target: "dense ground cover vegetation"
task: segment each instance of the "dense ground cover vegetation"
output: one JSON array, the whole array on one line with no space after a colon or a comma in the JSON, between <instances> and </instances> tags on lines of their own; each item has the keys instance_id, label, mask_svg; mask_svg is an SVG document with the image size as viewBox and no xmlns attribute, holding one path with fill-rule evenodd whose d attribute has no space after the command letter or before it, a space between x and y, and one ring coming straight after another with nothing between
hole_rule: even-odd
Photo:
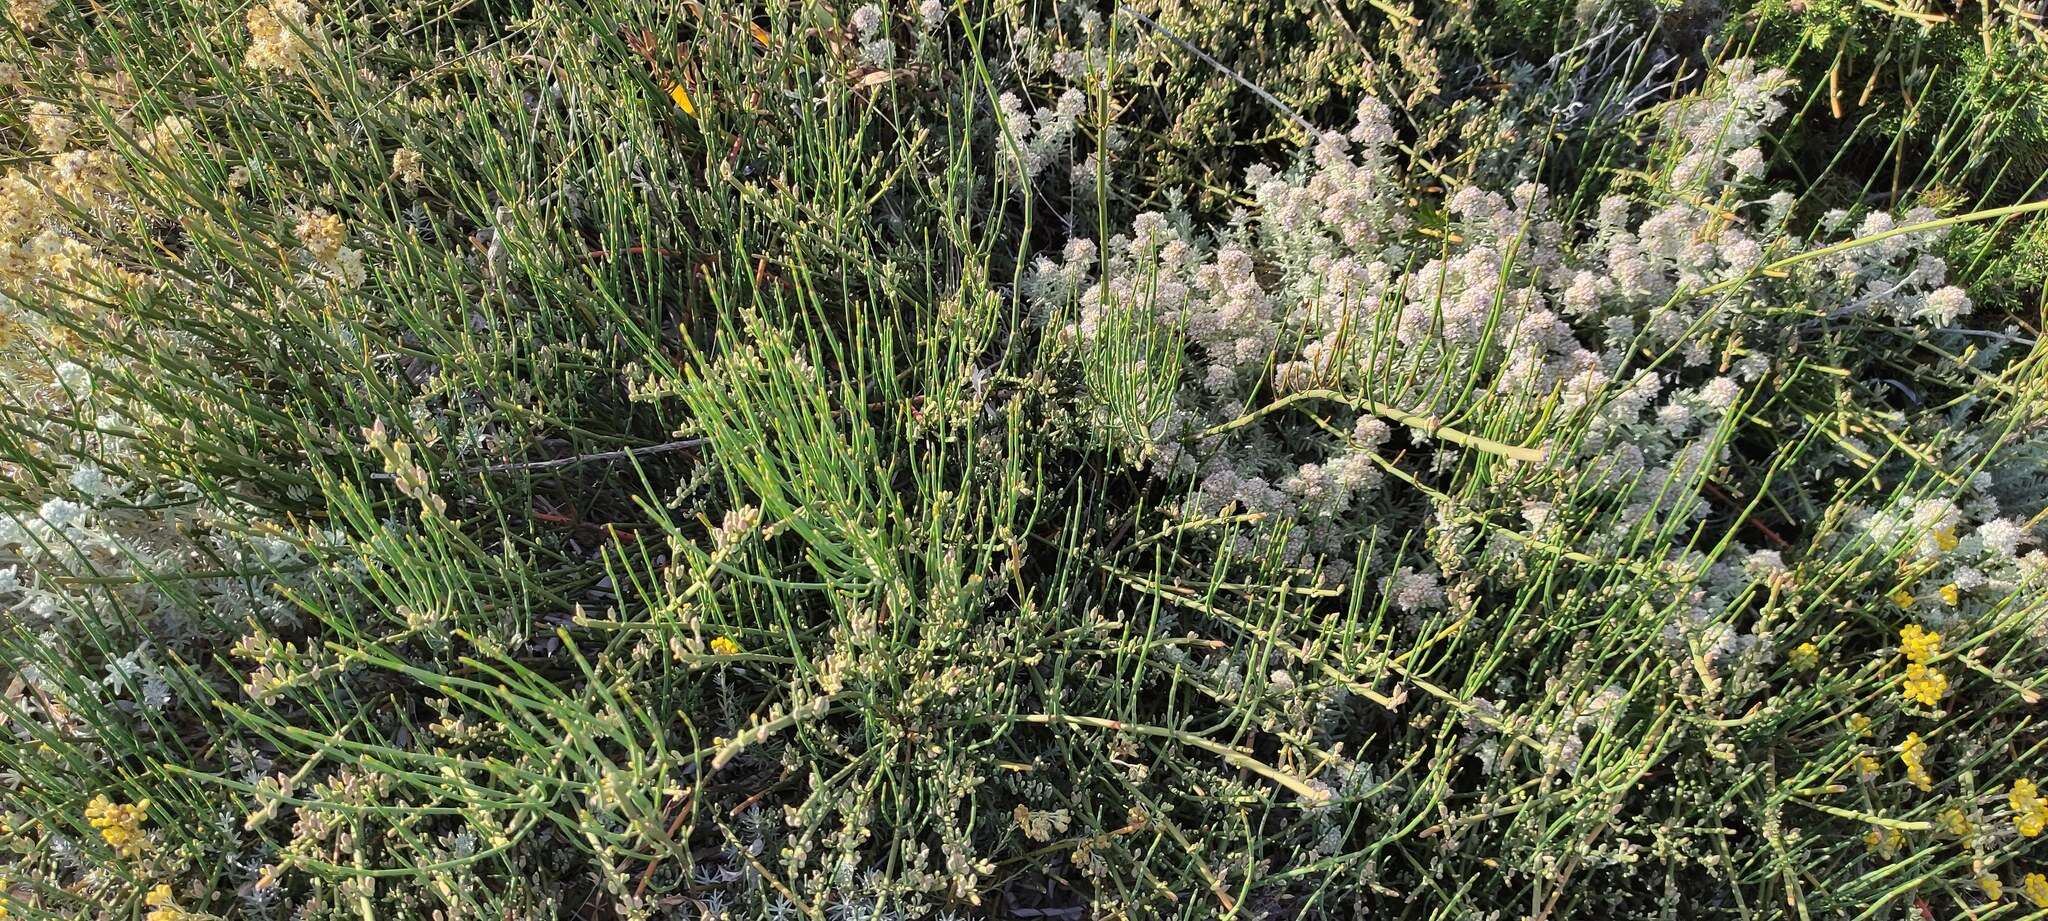
<instances>
[{"instance_id":1,"label":"dense ground cover vegetation","mask_svg":"<svg viewBox=\"0 0 2048 921\"><path fill-rule=\"evenodd\" d=\"M2030 4L1399 2L498 3L491 0L9 0L0 47L0 917L279 918L2031 918L2048 910L2041 691L2048 682L2048 432L2043 415L2044 23Z\"/></svg>"}]
</instances>

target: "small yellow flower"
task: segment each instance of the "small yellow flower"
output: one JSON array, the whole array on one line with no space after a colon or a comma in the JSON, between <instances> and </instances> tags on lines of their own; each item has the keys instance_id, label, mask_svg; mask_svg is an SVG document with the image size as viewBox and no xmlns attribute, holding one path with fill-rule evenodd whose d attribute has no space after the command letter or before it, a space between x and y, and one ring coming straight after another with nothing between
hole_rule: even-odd
<instances>
[{"instance_id":1,"label":"small yellow flower","mask_svg":"<svg viewBox=\"0 0 2048 921\"><path fill-rule=\"evenodd\" d=\"M151 909L145 916L145 921L186 921L199 917L176 908L171 886L167 883L158 883L145 896L145 905Z\"/></svg>"},{"instance_id":2,"label":"small yellow flower","mask_svg":"<svg viewBox=\"0 0 2048 921\"><path fill-rule=\"evenodd\" d=\"M121 858L132 858L141 854L143 839L140 827L148 804L147 800L134 804L117 804L103 794L90 801L85 810L85 816L90 826L99 831L102 838Z\"/></svg>"},{"instance_id":3,"label":"small yellow flower","mask_svg":"<svg viewBox=\"0 0 2048 921\"><path fill-rule=\"evenodd\" d=\"M2003 881L1994 873L1986 872L1977 876L1976 883L1980 889L1990 901L1997 902L2003 897Z\"/></svg>"},{"instance_id":4,"label":"small yellow flower","mask_svg":"<svg viewBox=\"0 0 2048 921\"><path fill-rule=\"evenodd\" d=\"M1864 841L1869 849L1888 859L1896 855L1905 843L1903 832L1895 828L1886 828L1874 825L1865 832Z\"/></svg>"},{"instance_id":5,"label":"small yellow flower","mask_svg":"<svg viewBox=\"0 0 2048 921\"><path fill-rule=\"evenodd\" d=\"M2023 778L2014 781L2007 801L2014 812L2013 821L2016 829L2022 837L2031 838L2041 835L2044 830L2048 830L2048 800L2041 796L2036 785L2031 779Z\"/></svg>"},{"instance_id":6,"label":"small yellow flower","mask_svg":"<svg viewBox=\"0 0 2048 921\"><path fill-rule=\"evenodd\" d=\"M710 643L710 649L714 654L725 656L738 655L743 651L741 646L730 637L720 636L713 639Z\"/></svg>"},{"instance_id":7,"label":"small yellow flower","mask_svg":"<svg viewBox=\"0 0 2048 921\"><path fill-rule=\"evenodd\" d=\"M1960 598L1960 587L1953 582L1939 587L1938 592L1945 604L1952 606L1958 605Z\"/></svg>"},{"instance_id":8,"label":"small yellow flower","mask_svg":"<svg viewBox=\"0 0 2048 921\"><path fill-rule=\"evenodd\" d=\"M1877 759L1869 753L1863 753L1856 757L1855 762L1862 779L1867 780L1875 778L1880 772L1881 768Z\"/></svg>"},{"instance_id":9,"label":"small yellow flower","mask_svg":"<svg viewBox=\"0 0 2048 921\"><path fill-rule=\"evenodd\" d=\"M1940 698L1945 695L1948 687L1948 679L1939 669L1913 662L1907 666L1903 681L1903 695L1907 700L1931 707L1936 705Z\"/></svg>"},{"instance_id":10,"label":"small yellow flower","mask_svg":"<svg viewBox=\"0 0 2048 921\"><path fill-rule=\"evenodd\" d=\"M1960 542L1953 527L1945 527L1934 531L1934 537L1937 545L1941 551L1945 552L1954 550Z\"/></svg>"},{"instance_id":11,"label":"small yellow flower","mask_svg":"<svg viewBox=\"0 0 2048 921\"><path fill-rule=\"evenodd\" d=\"M1943 830L1955 837L1966 840L1974 836L1975 828L1971 820L1960 808L1951 807L1942 811L1937 818Z\"/></svg>"},{"instance_id":12,"label":"small yellow flower","mask_svg":"<svg viewBox=\"0 0 2048 921\"><path fill-rule=\"evenodd\" d=\"M2022 886L2023 894L2037 907L2048 908L2048 877L2044 877L2040 872L2026 874L2023 879Z\"/></svg>"},{"instance_id":13,"label":"small yellow flower","mask_svg":"<svg viewBox=\"0 0 2048 921\"><path fill-rule=\"evenodd\" d=\"M246 23L251 40L245 59L246 66L258 71L271 70L286 73L304 73L304 59L313 49L308 37L318 31L318 25L307 5L301 0L273 0L269 3L252 5L246 15Z\"/></svg>"},{"instance_id":14,"label":"small yellow flower","mask_svg":"<svg viewBox=\"0 0 2048 921\"><path fill-rule=\"evenodd\" d=\"M1901 587L1890 594L1889 598L1900 608L1909 608L1916 599L1906 588Z\"/></svg>"},{"instance_id":15,"label":"small yellow flower","mask_svg":"<svg viewBox=\"0 0 2048 921\"><path fill-rule=\"evenodd\" d=\"M393 152L391 174L392 178L408 186L417 185L425 180L425 166L423 156L414 149L402 147Z\"/></svg>"},{"instance_id":16,"label":"small yellow flower","mask_svg":"<svg viewBox=\"0 0 2048 921\"><path fill-rule=\"evenodd\" d=\"M1807 642L1794 648L1788 655L1788 662L1796 669L1802 671L1812 670L1818 666L1819 658L1819 648L1815 643Z\"/></svg>"},{"instance_id":17,"label":"small yellow flower","mask_svg":"<svg viewBox=\"0 0 2048 921\"><path fill-rule=\"evenodd\" d=\"M50 15L58 6L57 0L13 0L7 5L6 14L25 32L34 32L43 26Z\"/></svg>"},{"instance_id":18,"label":"small yellow flower","mask_svg":"<svg viewBox=\"0 0 2048 921\"><path fill-rule=\"evenodd\" d=\"M671 84L668 92L670 97L678 107L687 115L693 118L697 117L697 110L686 88L680 83Z\"/></svg>"},{"instance_id":19,"label":"small yellow flower","mask_svg":"<svg viewBox=\"0 0 2048 921\"><path fill-rule=\"evenodd\" d=\"M1899 646L1901 653L1909 662L1923 664L1930 662L1940 651L1942 636L1937 632L1927 630L1916 624L1907 626L1901 629Z\"/></svg>"},{"instance_id":20,"label":"small yellow flower","mask_svg":"<svg viewBox=\"0 0 2048 921\"><path fill-rule=\"evenodd\" d=\"M1917 733L1910 733L1898 748L1900 758L1907 770L1908 779L1923 791L1931 791L1933 779L1925 767L1924 760L1926 744Z\"/></svg>"},{"instance_id":21,"label":"small yellow flower","mask_svg":"<svg viewBox=\"0 0 2048 921\"><path fill-rule=\"evenodd\" d=\"M1869 736L1872 731L1872 721L1867 715L1860 713L1852 713L1847 720L1847 725L1850 731L1859 736Z\"/></svg>"}]
</instances>

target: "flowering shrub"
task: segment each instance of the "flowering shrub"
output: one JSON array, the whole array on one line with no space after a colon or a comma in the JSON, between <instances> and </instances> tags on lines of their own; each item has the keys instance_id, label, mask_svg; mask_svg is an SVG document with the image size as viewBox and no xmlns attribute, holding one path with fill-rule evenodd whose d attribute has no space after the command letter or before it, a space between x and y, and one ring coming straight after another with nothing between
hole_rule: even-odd
<instances>
[{"instance_id":1,"label":"flowering shrub","mask_svg":"<svg viewBox=\"0 0 2048 921\"><path fill-rule=\"evenodd\" d=\"M1545 555L1613 573L1548 600L1550 617L1566 617L1580 591L1610 604L1608 618L1650 618L1669 672L1632 673L1614 648L1577 640L1562 665L1523 674L1542 694L1519 706L1514 658L1470 665L1452 685L1499 692L1445 700L1468 714L1466 743L1490 775L1512 778L1517 747L1544 773L1588 774L1588 740L1646 730L1646 699L1686 699L1706 723L1802 708L1773 690L1774 675L1836 672L1861 634L1880 657L1864 670L1898 721L1856 715L1850 758L1827 753L1808 770L1816 784L1852 763L1868 794L1885 772L1862 738L1931 717L1966 718L2002 734L2019 726L1999 703L1961 703L1937 629L2022 639L2015 659L1970 670L2019 675L2037 667L2041 637L2023 616L2045 577L2034 525L2004 514L2002 501L2039 502L1984 473L1911 485L1932 470L1881 462L1851 438L1811 451L1778 438L1776 458L1744 459L1735 442L1748 431L1797 432L1813 418L1801 391L1810 362L1853 380L1910 361L1932 378L1984 367L1958 324L1972 309L1937 251L1945 224L1931 210L1824 216L1816 240L1791 232L1792 194L1767 189L1759 141L1783 111L1784 75L1732 62L1709 93L1673 103L1659 115L1652 179L1575 219L1532 183L1501 193L1469 186L1448 191L1440 212L1421 206L1399 176L1385 107L1368 99L1349 133L1323 135L1303 162L1283 172L1254 166L1245 181L1251 208L1209 236L1172 214L1145 213L1100 249L1085 238L1036 263L1026 287L1048 332L1083 369L1083 385L1106 444L1159 479L1195 484L1184 516L1258 521L1221 547L1228 555L1318 571L1323 584L1365 588L1403 622L1394 645L1428 644L1443 617L1490 622L1485 606L1527 604L1517 586ZM1752 490L1807 489L1847 465L1907 478L1895 487L1864 483L1819 494L1828 510L1793 543L1762 523L1737 536L1712 500L1730 474L1759 461L1775 465ZM1871 634L1808 621L1831 581L1860 580L1889 625ZM1663 729L1657 743L1743 765L1783 743L1777 737ZM1910 786L1928 794L1948 789L1926 736L1911 730L1894 750ZM1837 391L1833 411L1893 418L1884 389ZM1873 814L1873 852L1898 859L1915 845L1894 819ZM1990 879L2009 852L1971 830L1973 872ZM1677 805L1647 793L1616 807L1626 827ZM1819 843L1834 807L1820 821L1775 817ZM1404 527L1423 529L1425 547L1384 545ZM1975 745L1953 758L1977 764L1988 749ZM1804 733L1790 713L1775 732ZM2028 452L2007 432L1998 450ZM1908 357L1936 342L1943 358ZM1803 719L1838 721L1821 706Z\"/></svg>"},{"instance_id":2,"label":"flowering shrub","mask_svg":"<svg viewBox=\"0 0 2048 921\"><path fill-rule=\"evenodd\" d=\"M1786 232L1790 193L1760 194L1757 138L1783 110L1776 100L1784 78L1736 62L1716 95L1675 104L1662 119L1674 158L1648 197L1604 197L1585 237L1571 232L1542 187L1525 183L1505 194L1468 186L1450 193L1435 229L1417 211L1394 170L1386 107L1368 99L1348 135L1324 134L1308 162L1284 174L1255 166L1246 180L1254 208L1209 242L1166 215L1145 213L1099 257L1093 242L1070 242L1061 260L1040 259L1029 284L1038 309L1084 349L1139 328L1172 343L1112 369L1137 379L1104 382L1097 391L1151 395L1141 406L1102 405L1127 449L1163 474L1197 474L1206 501L1267 512L1329 539L1292 541L1303 554L1337 549L1326 526L1383 479L1374 461L1396 424L1423 438L1582 471L1578 481L1627 496L1617 535L1678 500L1671 492L1719 463L1729 419L1748 391L1795 359L1774 304L1800 304L1797 315L1831 321L1852 317L1942 331L1970 309L1968 295L1947 282L1936 230L1893 233L1934 219L1932 213L1870 214L1855 230L1873 243L1834 252ZM1338 404L1344 412L1307 428L1271 410L1308 398ZM1503 445L1445 424L1444 419L1479 417L1522 444ZM1276 446L1322 444L1321 457L1297 462ZM1527 428L1540 417L1569 437L1548 439ZM1865 347L1852 360L1881 362L1883 354ZM1278 399L1264 410L1251 402L1261 393Z\"/></svg>"}]
</instances>

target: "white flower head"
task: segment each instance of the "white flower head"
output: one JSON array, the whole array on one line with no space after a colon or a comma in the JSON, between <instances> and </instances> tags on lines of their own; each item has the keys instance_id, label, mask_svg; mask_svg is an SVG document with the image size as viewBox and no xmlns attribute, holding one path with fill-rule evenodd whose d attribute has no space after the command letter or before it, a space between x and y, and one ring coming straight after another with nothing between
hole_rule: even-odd
<instances>
[{"instance_id":1,"label":"white flower head","mask_svg":"<svg viewBox=\"0 0 2048 921\"><path fill-rule=\"evenodd\" d=\"M60 498L53 498L46 501L38 510L38 517L52 528L60 530L70 528L83 520L89 511L87 507L76 502Z\"/></svg>"},{"instance_id":2,"label":"white flower head","mask_svg":"<svg viewBox=\"0 0 2048 921\"><path fill-rule=\"evenodd\" d=\"M68 361L60 364L54 369L57 381L69 391L79 396L89 392L92 384L92 374L82 366Z\"/></svg>"},{"instance_id":3,"label":"white flower head","mask_svg":"<svg viewBox=\"0 0 2048 921\"><path fill-rule=\"evenodd\" d=\"M851 14L849 23L857 37L863 41L871 41L882 26L884 15L879 5L871 3L860 7Z\"/></svg>"},{"instance_id":4,"label":"white flower head","mask_svg":"<svg viewBox=\"0 0 2048 921\"><path fill-rule=\"evenodd\" d=\"M1727 159L1734 168L1738 179L1752 179L1762 175L1765 167L1765 159L1760 149L1754 145L1738 150Z\"/></svg>"},{"instance_id":5,"label":"white flower head","mask_svg":"<svg viewBox=\"0 0 2048 921\"><path fill-rule=\"evenodd\" d=\"M1441 607L1445 601L1445 595L1439 579L1435 574L1420 572L1411 567L1403 567L1385 580L1384 590L1388 592L1395 607L1405 613Z\"/></svg>"},{"instance_id":6,"label":"white flower head","mask_svg":"<svg viewBox=\"0 0 2048 921\"><path fill-rule=\"evenodd\" d=\"M1714 410L1724 412L1733 406L1740 393L1740 386L1729 377L1721 376L1715 378L1700 388L1699 397L1702 404Z\"/></svg>"},{"instance_id":7,"label":"white flower head","mask_svg":"<svg viewBox=\"0 0 2048 921\"><path fill-rule=\"evenodd\" d=\"M2023 522L2012 518L1997 518L1983 523L1977 528L1976 535L1986 552L2005 558L2014 558L2021 544L2032 542L2032 536Z\"/></svg>"},{"instance_id":8,"label":"white flower head","mask_svg":"<svg viewBox=\"0 0 2048 921\"><path fill-rule=\"evenodd\" d=\"M251 40L244 64L252 70L302 74L313 41L318 39L317 26L310 10L303 0L272 0L250 6L246 15L246 24Z\"/></svg>"},{"instance_id":9,"label":"white flower head","mask_svg":"<svg viewBox=\"0 0 2048 921\"><path fill-rule=\"evenodd\" d=\"M98 501L119 495L122 490L119 485L112 481L97 464L86 462L75 468L69 478L70 485L82 495L91 500Z\"/></svg>"}]
</instances>

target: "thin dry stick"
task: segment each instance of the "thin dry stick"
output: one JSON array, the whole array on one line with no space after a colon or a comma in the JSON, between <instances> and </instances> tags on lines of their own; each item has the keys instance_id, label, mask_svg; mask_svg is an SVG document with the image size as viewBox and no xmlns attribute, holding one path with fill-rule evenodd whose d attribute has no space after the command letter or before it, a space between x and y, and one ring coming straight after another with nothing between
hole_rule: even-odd
<instances>
[{"instance_id":1,"label":"thin dry stick","mask_svg":"<svg viewBox=\"0 0 2048 921\"><path fill-rule=\"evenodd\" d=\"M684 801L667 828L667 838L674 839L692 812L696 801L695 795ZM635 898L643 896L651 881L652 876L665 855L657 854L654 859L649 860L640 877L634 893Z\"/></svg>"},{"instance_id":2,"label":"thin dry stick","mask_svg":"<svg viewBox=\"0 0 2048 921\"><path fill-rule=\"evenodd\" d=\"M1019 721L1047 725L1062 724L1112 730L1169 739L1198 748L1216 755L1231 765L1256 773L1293 792L1312 803L1319 804L1329 801L1331 794L1298 778L1263 763L1235 749L1192 734L1167 728L1135 724L1110 719L1054 714L1024 714L1017 717Z\"/></svg>"},{"instance_id":3,"label":"thin dry stick","mask_svg":"<svg viewBox=\"0 0 2048 921\"><path fill-rule=\"evenodd\" d=\"M708 443L709 439L700 437L635 448L593 453L542 461L503 463L459 469L458 474L497 474L559 468L592 462L644 457L694 448ZM396 475L386 472L371 473L373 480L392 480Z\"/></svg>"},{"instance_id":4,"label":"thin dry stick","mask_svg":"<svg viewBox=\"0 0 2048 921\"><path fill-rule=\"evenodd\" d=\"M1291 107L1227 66L1142 13L1128 6L1119 5L1118 10L1158 33L1183 49L1251 91L1262 100L1286 116L1312 139L1320 134L1315 126Z\"/></svg>"},{"instance_id":5,"label":"thin dry stick","mask_svg":"<svg viewBox=\"0 0 2048 921\"><path fill-rule=\"evenodd\" d=\"M1543 449L1510 445L1450 427L1432 418L1419 415L1385 404L1353 397L1334 390L1316 389L1291 394L1248 414L1200 432L1201 438L1219 435L1253 423L1265 416L1297 402L1316 399L1340 402L1449 442L1514 460L1528 462L1541 462L1546 456Z\"/></svg>"},{"instance_id":6,"label":"thin dry stick","mask_svg":"<svg viewBox=\"0 0 2048 921\"><path fill-rule=\"evenodd\" d=\"M1762 276L1778 277L1788 269L1802 263L1856 249L1899 235L1931 231L1965 223L2009 217L2048 209L2048 200L2030 202L2000 207L1894 227L1888 230L1843 241L1824 247L1795 254L1762 266L1748 273L1728 278L1685 295L1680 299L1710 296L1744 284Z\"/></svg>"}]
</instances>

